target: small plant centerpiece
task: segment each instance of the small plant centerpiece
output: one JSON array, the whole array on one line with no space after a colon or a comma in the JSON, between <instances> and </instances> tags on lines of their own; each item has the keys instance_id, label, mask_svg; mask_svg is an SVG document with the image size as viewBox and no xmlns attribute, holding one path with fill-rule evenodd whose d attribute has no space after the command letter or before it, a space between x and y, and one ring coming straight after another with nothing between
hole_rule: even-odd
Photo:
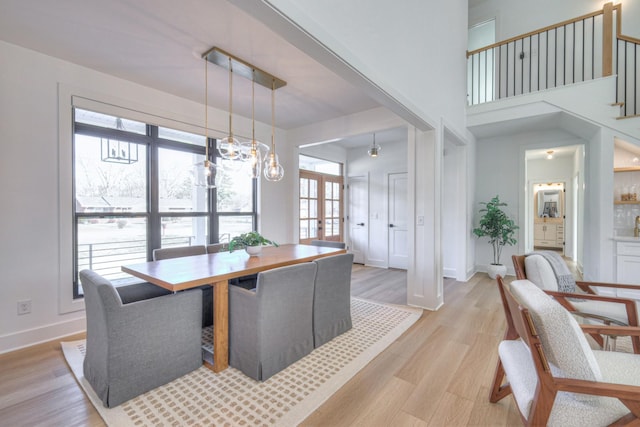
<instances>
[{"instance_id":1,"label":"small plant centerpiece","mask_svg":"<svg viewBox=\"0 0 640 427\"><path fill-rule=\"evenodd\" d=\"M504 277L506 273L506 267L500 263L500 259L502 250L505 245L513 245L517 242L514 236L515 232L519 227L507 215L501 208L508 205L500 201L498 195L487 202L482 202L479 204L486 205L479 212L483 214L480 220L478 228L473 229L473 233L479 237L487 236L493 249L493 261L488 267L488 273L491 278L495 279L498 274Z\"/></svg>"},{"instance_id":2,"label":"small plant centerpiece","mask_svg":"<svg viewBox=\"0 0 640 427\"><path fill-rule=\"evenodd\" d=\"M256 231L245 233L231 239L229 243L229 251L232 252L236 249L244 248L249 255L255 255L260 254L262 245L272 245L277 247L279 246L275 241L269 240L264 237Z\"/></svg>"}]
</instances>

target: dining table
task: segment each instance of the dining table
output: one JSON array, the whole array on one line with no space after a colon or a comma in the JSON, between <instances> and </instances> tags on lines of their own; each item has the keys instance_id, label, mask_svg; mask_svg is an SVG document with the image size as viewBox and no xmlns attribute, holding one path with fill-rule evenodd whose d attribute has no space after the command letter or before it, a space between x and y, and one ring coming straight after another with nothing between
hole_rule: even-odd
<instances>
[{"instance_id":1,"label":"dining table","mask_svg":"<svg viewBox=\"0 0 640 427\"><path fill-rule=\"evenodd\" d=\"M205 285L213 285L213 364L204 359L204 365L216 372L220 372L228 367L228 337L229 333L228 292L229 280L258 273L270 269L311 261L323 257L345 253L345 249L296 244L285 244L277 246L265 246L257 256L251 256L244 250L229 251L161 260L122 266L121 271L173 292L195 288Z\"/></svg>"}]
</instances>

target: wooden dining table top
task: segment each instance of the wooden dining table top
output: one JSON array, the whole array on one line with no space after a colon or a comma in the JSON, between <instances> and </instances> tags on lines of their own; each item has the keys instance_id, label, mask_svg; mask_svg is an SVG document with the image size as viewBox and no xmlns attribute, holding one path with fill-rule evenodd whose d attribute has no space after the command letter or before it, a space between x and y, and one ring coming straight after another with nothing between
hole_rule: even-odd
<instances>
[{"instance_id":1,"label":"wooden dining table top","mask_svg":"<svg viewBox=\"0 0 640 427\"><path fill-rule=\"evenodd\" d=\"M284 244L277 247L273 246L264 246L259 256L250 256L242 249L231 252L222 252L161 260L129 265L121 267L122 271L142 279L171 291L178 291L225 280L257 273L265 270L293 264L311 261L318 258L345 253L343 249L297 244Z\"/></svg>"}]
</instances>

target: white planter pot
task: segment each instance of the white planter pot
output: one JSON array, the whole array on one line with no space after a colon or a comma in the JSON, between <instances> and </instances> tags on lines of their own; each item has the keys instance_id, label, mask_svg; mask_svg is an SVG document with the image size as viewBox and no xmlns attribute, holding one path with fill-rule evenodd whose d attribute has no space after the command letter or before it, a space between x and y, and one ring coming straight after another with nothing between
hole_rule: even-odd
<instances>
[{"instance_id":1,"label":"white planter pot","mask_svg":"<svg viewBox=\"0 0 640 427\"><path fill-rule=\"evenodd\" d=\"M247 246L245 247L245 251L251 256L256 256L260 254L262 249L262 246L260 245L256 246Z\"/></svg>"},{"instance_id":2,"label":"white planter pot","mask_svg":"<svg viewBox=\"0 0 640 427\"><path fill-rule=\"evenodd\" d=\"M499 275L504 278L506 274L507 270L506 266L501 264L495 265L496 264L491 264L487 266L487 271L490 278L494 279Z\"/></svg>"}]
</instances>

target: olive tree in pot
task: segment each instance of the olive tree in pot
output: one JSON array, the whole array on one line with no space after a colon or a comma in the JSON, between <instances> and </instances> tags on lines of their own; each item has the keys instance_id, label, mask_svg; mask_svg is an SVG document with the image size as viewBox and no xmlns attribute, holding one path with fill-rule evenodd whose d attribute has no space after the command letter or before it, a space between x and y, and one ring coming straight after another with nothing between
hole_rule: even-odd
<instances>
[{"instance_id":1,"label":"olive tree in pot","mask_svg":"<svg viewBox=\"0 0 640 427\"><path fill-rule=\"evenodd\" d=\"M506 266L500 263L500 258L504 245L513 245L517 242L514 236L515 232L519 227L507 215L501 208L508 205L500 201L498 195L487 202L482 202L479 204L486 205L479 212L484 214L480 219L479 226L472 231L478 237L488 236L493 249L493 261L488 267L488 273L491 278L495 279L497 275L504 277L507 270Z\"/></svg>"}]
</instances>

